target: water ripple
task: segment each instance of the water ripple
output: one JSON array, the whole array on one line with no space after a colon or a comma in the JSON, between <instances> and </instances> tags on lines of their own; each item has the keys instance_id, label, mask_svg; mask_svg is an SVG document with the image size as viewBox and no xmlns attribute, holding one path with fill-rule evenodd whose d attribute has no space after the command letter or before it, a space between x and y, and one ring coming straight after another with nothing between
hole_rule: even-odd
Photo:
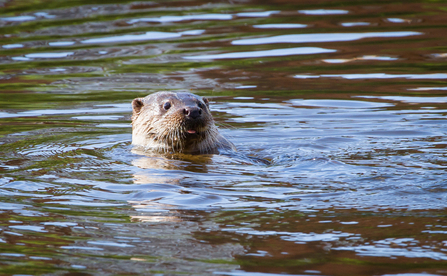
<instances>
[{"instance_id":1,"label":"water ripple","mask_svg":"<svg viewBox=\"0 0 447 276\"><path fill-rule=\"evenodd\" d=\"M353 41L368 38L381 38L394 37L394 38L420 35L424 34L422 32L406 31L398 31L394 32L376 32L354 33L325 33L303 34L298 34L284 35L261 38L243 39L237 40L233 40L231 43L234 45L256 45L278 43L295 43L330 42Z\"/></svg>"},{"instance_id":2,"label":"water ripple","mask_svg":"<svg viewBox=\"0 0 447 276\"><path fill-rule=\"evenodd\" d=\"M324 53L329 53L336 52L336 50L316 47L299 47L295 48L290 48L269 50L259 51L235 52L230 53L209 55L190 56L182 57L185 59L196 59L200 60L205 59L220 59L243 58L269 57L278 56L301 55L317 54Z\"/></svg>"}]
</instances>

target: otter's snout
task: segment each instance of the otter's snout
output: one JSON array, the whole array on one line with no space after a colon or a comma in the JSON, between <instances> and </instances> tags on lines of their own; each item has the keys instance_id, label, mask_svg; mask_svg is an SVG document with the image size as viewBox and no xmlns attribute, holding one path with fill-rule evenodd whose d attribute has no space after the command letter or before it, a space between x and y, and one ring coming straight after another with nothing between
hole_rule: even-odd
<instances>
[{"instance_id":1,"label":"otter's snout","mask_svg":"<svg viewBox=\"0 0 447 276\"><path fill-rule=\"evenodd\" d=\"M201 116L203 110L197 107L185 107L183 111L186 117L193 118L191 119L196 119Z\"/></svg>"}]
</instances>

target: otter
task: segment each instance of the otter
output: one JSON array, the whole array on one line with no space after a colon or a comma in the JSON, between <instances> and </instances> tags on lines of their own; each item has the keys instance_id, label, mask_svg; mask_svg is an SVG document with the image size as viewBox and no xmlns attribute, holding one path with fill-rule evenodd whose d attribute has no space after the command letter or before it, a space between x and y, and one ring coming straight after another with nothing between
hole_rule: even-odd
<instances>
[{"instance_id":1,"label":"otter","mask_svg":"<svg viewBox=\"0 0 447 276\"><path fill-rule=\"evenodd\" d=\"M146 150L150 150L161 153L213 154L218 153L220 149L235 151L236 149L234 145L219 133L209 109L209 100L190 93L177 93L165 91L161 91L147 96L143 98L137 98L132 101L132 145L142 147Z\"/></svg>"}]
</instances>

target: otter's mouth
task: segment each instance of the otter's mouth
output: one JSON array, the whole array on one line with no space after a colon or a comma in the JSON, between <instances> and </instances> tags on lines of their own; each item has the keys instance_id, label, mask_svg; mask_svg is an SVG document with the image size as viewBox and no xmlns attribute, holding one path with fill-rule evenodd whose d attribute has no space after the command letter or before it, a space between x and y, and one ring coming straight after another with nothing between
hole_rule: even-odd
<instances>
[{"instance_id":1,"label":"otter's mouth","mask_svg":"<svg viewBox=\"0 0 447 276\"><path fill-rule=\"evenodd\" d=\"M183 129L184 133L184 136L185 134L186 138L193 139L199 139L206 133L207 129L206 127L201 124L195 123L186 123Z\"/></svg>"},{"instance_id":2,"label":"otter's mouth","mask_svg":"<svg viewBox=\"0 0 447 276\"><path fill-rule=\"evenodd\" d=\"M202 135L203 135L203 131L198 129L192 128L188 128L190 129L186 129L185 134L187 139L191 139L195 140L197 139L201 139Z\"/></svg>"}]
</instances>

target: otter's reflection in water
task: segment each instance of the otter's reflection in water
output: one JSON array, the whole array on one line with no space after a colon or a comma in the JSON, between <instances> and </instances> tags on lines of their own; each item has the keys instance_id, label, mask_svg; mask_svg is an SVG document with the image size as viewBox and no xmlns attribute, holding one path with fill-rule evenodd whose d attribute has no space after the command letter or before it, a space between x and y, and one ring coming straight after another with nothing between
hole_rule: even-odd
<instances>
[{"instance_id":1,"label":"otter's reflection in water","mask_svg":"<svg viewBox=\"0 0 447 276\"><path fill-rule=\"evenodd\" d=\"M137 219L145 221L177 221L179 220L175 210L184 208L191 209L206 209L227 204L234 199L219 194L219 190L213 189L209 187L211 179L225 179L225 175L214 174L210 176L209 171L216 166L215 158L228 158L218 155L200 155L178 154L165 155L153 154L133 148L132 153L139 155L132 162L133 165L140 168L133 173L133 180L135 184L139 184L144 188L134 193L127 199L134 209L143 213Z\"/></svg>"},{"instance_id":2,"label":"otter's reflection in water","mask_svg":"<svg viewBox=\"0 0 447 276\"><path fill-rule=\"evenodd\" d=\"M197 155L177 153L173 154L161 154L153 152L146 151L140 147L135 147L132 149L132 153L140 155L140 156L132 161L133 165L143 169L151 169L174 170L185 170L189 171L202 173L207 172L206 165L212 163L213 154L203 154Z\"/></svg>"},{"instance_id":3,"label":"otter's reflection in water","mask_svg":"<svg viewBox=\"0 0 447 276\"><path fill-rule=\"evenodd\" d=\"M200 155L178 154L166 154L162 155L145 151L138 148L132 149L132 153L140 155L130 163L138 168L143 169L134 174L134 184L148 184L152 183L157 184L162 184L180 185L181 180L190 175L190 172L197 173L208 173L207 164L212 163L212 155Z\"/></svg>"},{"instance_id":4,"label":"otter's reflection in water","mask_svg":"<svg viewBox=\"0 0 447 276\"><path fill-rule=\"evenodd\" d=\"M135 211L139 212L139 215L132 215L131 218L133 222L147 222L151 223L162 222L181 222L186 219L191 218L184 215L182 215L178 210L174 210L174 206L165 204L160 204L152 202L146 201L129 201L129 202L135 210Z\"/></svg>"},{"instance_id":5,"label":"otter's reflection in water","mask_svg":"<svg viewBox=\"0 0 447 276\"><path fill-rule=\"evenodd\" d=\"M133 192L128 202L134 210L128 213L133 223L127 225L126 229L121 228L120 231L126 231L125 236L138 236L140 242L132 250L141 254L142 252L155 258L150 269L163 271L174 268L180 271L196 271L198 275L202 275L203 271L231 271L241 269L235 260L236 256L244 254L245 248L237 242L208 242L215 235L213 231L222 227L210 217L215 209L213 205L219 205L229 201L227 198L217 195L215 191L204 186L203 181L198 181L201 175L208 175L208 167L214 164L213 158L220 158L219 156L209 155L193 155L183 154L167 155L153 154L133 148L134 159L130 162L136 167L133 176L133 183L145 188ZM133 259L139 263L148 263L145 258L137 257ZM203 236L207 231L209 237L204 240ZM192 268L188 262L195 263Z\"/></svg>"}]
</instances>

